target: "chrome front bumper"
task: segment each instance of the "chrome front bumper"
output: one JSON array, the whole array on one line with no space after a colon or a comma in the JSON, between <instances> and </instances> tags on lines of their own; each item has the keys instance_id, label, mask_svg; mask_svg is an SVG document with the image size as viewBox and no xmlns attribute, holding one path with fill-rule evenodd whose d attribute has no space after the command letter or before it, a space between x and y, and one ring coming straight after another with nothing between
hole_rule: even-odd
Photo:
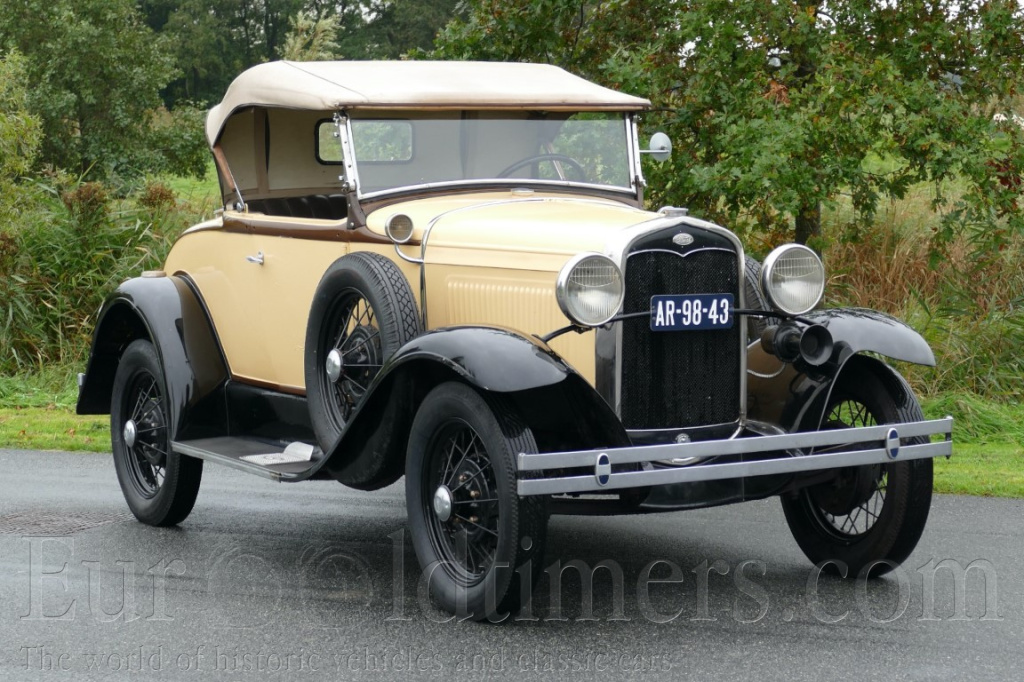
<instances>
[{"instance_id":1,"label":"chrome front bumper","mask_svg":"<svg viewBox=\"0 0 1024 682\"><path fill-rule=\"evenodd\" d=\"M523 496L594 492L672 484L778 474L786 474L952 455L952 416L943 419L863 427L674 444L549 453L519 453L518 470L532 477L518 480L518 493ZM677 458L734 456L784 451L788 456L751 461L727 461L681 467L649 467L634 471L611 471L614 465L637 464L642 465ZM929 442L903 445L901 439L927 437ZM933 436L945 436L940 442L930 442ZM813 451L822 448L830 450L823 453ZM575 469L567 475L564 469Z\"/></svg>"}]
</instances>

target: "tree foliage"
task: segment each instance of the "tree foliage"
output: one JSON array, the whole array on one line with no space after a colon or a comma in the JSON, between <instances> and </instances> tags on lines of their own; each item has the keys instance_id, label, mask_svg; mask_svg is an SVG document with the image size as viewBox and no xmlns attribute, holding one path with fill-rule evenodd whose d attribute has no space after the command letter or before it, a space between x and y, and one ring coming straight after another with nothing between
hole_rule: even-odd
<instances>
[{"instance_id":1,"label":"tree foliage","mask_svg":"<svg viewBox=\"0 0 1024 682\"><path fill-rule=\"evenodd\" d=\"M218 101L229 83L238 73L252 65L279 58L284 54L299 54L310 60L312 52L293 52L298 46L286 46L285 42L319 26L320 44L334 43L324 54L341 59L396 59L413 48L426 49L431 47L435 33L455 14L456 0L141 0L140 6L148 26L167 38L179 73L163 93L168 106L180 99L210 102Z\"/></svg>"},{"instance_id":2,"label":"tree foliage","mask_svg":"<svg viewBox=\"0 0 1024 682\"><path fill-rule=\"evenodd\" d=\"M994 246L1008 227L1024 231L1024 219L1018 206L1024 162L1024 131L1010 122L992 121L995 114L1005 112L1024 81L1024 9L1014 0L853 0L746 3L729 0L680 0L668 3L651 0L471 0L464 18L449 23L439 37L435 57L545 61L651 99L657 109L647 117L645 129L663 128L675 139L677 151L669 164L649 170L653 201L686 205L708 217L734 225L772 231L793 230L801 241L814 237L820 228L820 207L848 192L860 217L870 219L883 197L902 197L913 183L934 182L940 207L946 182L954 180L967 187L946 212L942 237L970 227L972 236Z\"/></svg>"},{"instance_id":3,"label":"tree foliage","mask_svg":"<svg viewBox=\"0 0 1024 682\"><path fill-rule=\"evenodd\" d=\"M0 202L4 201L10 184L30 172L36 157L41 139L40 123L28 110L29 77L25 58L16 51L6 55L0 55Z\"/></svg>"},{"instance_id":4,"label":"tree foliage","mask_svg":"<svg viewBox=\"0 0 1024 682\"><path fill-rule=\"evenodd\" d=\"M309 13L300 11L291 21L291 28L280 51L281 59L299 61L329 60L336 57L338 48L336 40L340 21L338 15L331 15L318 19Z\"/></svg>"},{"instance_id":5,"label":"tree foliage","mask_svg":"<svg viewBox=\"0 0 1024 682\"><path fill-rule=\"evenodd\" d=\"M9 0L0 5L0 49L18 49L26 58L26 67L33 86L27 99L31 110L42 120L43 132L41 160L59 167L106 176L131 172L154 165L153 153L147 142L152 115L160 103L159 90L173 76L173 62L163 49L163 41L144 26L131 0Z\"/></svg>"}]
</instances>

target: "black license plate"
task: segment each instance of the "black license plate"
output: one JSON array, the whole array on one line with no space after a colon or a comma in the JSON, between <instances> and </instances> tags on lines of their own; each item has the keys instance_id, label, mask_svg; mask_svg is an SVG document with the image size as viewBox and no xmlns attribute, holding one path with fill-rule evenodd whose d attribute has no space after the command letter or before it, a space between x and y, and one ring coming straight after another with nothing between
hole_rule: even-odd
<instances>
[{"instance_id":1,"label":"black license plate","mask_svg":"<svg viewBox=\"0 0 1024 682\"><path fill-rule=\"evenodd\" d=\"M651 309L650 328L654 331L674 331L728 329L733 327L734 295L726 293L716 294L672 295L656 295L651 298Z\"/></svg>"}]
</instances>

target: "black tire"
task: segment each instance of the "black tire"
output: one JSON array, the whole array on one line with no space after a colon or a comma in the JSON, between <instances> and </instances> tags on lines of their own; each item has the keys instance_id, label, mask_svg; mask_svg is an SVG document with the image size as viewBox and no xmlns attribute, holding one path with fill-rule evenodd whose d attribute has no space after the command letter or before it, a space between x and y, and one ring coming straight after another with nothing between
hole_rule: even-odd
<instances>
[{"instance_id":1,"label":"black tire","mask_svg":"<svg viewBox=\"0 0 1024 682\"><path fill-rule=\"evenodd\" d=\"M407 508L413 545L432 597L441 608L463 619L503 621L527 604L542 568L547 522L546 497L520 497L517 493L516 454L537 451L532 433L500 398L491 396L486 399L467 385L453 382L438 386L427 395L414 420L409 439L406 474ZM443 486L449 493L451 515L445 519L435 509L435 495Z\"/></svg>"},{"instance_id":2,"label":"black tire","mask_svg":"<svg viewBox=\"0 0 1024 682\"><path fill-rule=\"evenodd\" d=\"M159 358L152 344L145 340L136 340L129 345L121 357L115 376L111 408L111 431L114 462L119 483L129 507L138 520L153 526L173 526L184 520L193 509L199 490L203 466L202 460L172 452L170 446L170 420L164 376Z\"/></svg>"},{"instance_id":3,"label":"black tire","mask_svg":"<svg viewBox=\"0 0 1024 682\"><path fill-rule=\"evenodd\" d=\"M761 268L760 262L753 258L746 256L744 274L744 289L747 309L770 310L770 307L761 290L760 280ZM769 326L778 323L777 318L773 318L747 315L747 331L748 343L759 340L764 330Z\"/></svg>"},{"instance_id":4,"label":"black tire","mask_svg":"<svg viewBox=\"0 0 1024 682\"><path fill-rule=\"evenodd\" d=\"M419 335L421 327L412 292L404 276L394 263L379 254L361 252L347 255L334 262L321 279L311 307L305 342L305 376L308 406L313 428L321 448L327 450L333 445L385 361L405 343ZM328 373L327 362L332 350L337 350L344 364L335 381Z\"/></svg>"},{"instance_id":5,"label":"black tire","mask_svg":"<svg viewBox=\"0 0 1024 682\"><path fill-rule=\"evenodd\" d=\"M880 576L905 560L917 545L927 520L931 503L933 476L932 459L922 459L843 469L835 482L818 484L781 499L789 527L797 543L813 563L833 562L823 568L831 573L854 579L868 568L871 577ZM873 372L853 372L842 375L831 396L823 429L922 420L923 416L919 405L907 387L890 388ZM919 438L904 443L922 442Z\"/></svg>"}]
</instances>

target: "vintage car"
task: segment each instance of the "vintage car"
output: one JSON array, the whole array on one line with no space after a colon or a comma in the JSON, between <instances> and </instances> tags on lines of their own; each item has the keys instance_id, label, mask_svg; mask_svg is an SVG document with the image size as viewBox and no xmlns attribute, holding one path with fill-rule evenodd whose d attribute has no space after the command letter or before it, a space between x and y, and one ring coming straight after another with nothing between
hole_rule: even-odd
<instances>
[{"instance_id":1,"label":"vintage car","mask_svg":"<svg viewBox=\"0 0 1024 682\"><path fill-rule=\"evenodd\" d=\"M601 87L547 64L408 62L269 62L242 72L208 116L206 130L219 173L224 209L179 237L161 270L145 272L116 288L100 311L86 374L80 376L79 414L111 414L114 463L128 505L142 523L176 525L190 514L207 460L286 483L329 478L365 491L405 480L410 535L434 600L445 610L476 619L500 620L523 605L543 565L548 514L627 514L690 509L779 496L793 535L810 560L847 576L884 573L909 555L923 531L931 502L933 457L951 455L951 418L926 421L908 384L882 357L931 366L935 357L920 335L893 318L865 309L818 309L826 279L821 259L804 245L780 245L758 265L731 231L673 208L645 209L643 165L668 156L672 144L660 133L642 150L637 121L650 102Z\"/></svg>"}]
</instances>

